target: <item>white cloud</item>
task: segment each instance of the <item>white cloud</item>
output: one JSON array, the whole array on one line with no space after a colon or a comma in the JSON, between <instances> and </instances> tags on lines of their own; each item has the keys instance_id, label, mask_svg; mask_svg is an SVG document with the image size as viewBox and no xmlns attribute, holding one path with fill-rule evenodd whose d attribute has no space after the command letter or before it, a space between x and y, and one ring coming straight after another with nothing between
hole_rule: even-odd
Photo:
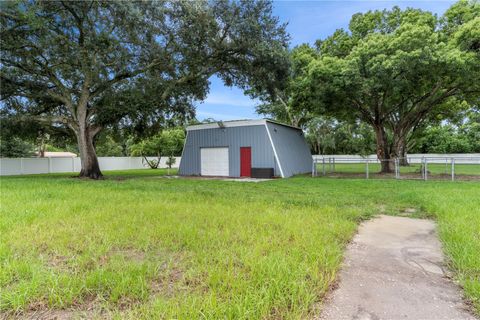
<instances>
[{"instance_id":1,"label":"white cloud","mask_svg":"<svg viewBox=\"0 0 480 320\"><path fill-rule=\"evenodd\" d=\"M249 98L249 97L234 92L230 92L226 92L218 93L219 92L210 93L207 98L203 102L204 104L229 106L246 107L250 108L258 104L258 101Z\"/></svg>"},{"instance_id":2,"label":"white cloud","mask_svg":"<svg viewBox=\"0 0 480 320\"><path fill-rule=\"evenodd\" d=\"M234 120L238 119L238 116L233 115L229 115L225 114L208 112L202 111L197 111L197 115L200 119L211 118L215 119L216 120Z\"/></svg>"}]
</instances>

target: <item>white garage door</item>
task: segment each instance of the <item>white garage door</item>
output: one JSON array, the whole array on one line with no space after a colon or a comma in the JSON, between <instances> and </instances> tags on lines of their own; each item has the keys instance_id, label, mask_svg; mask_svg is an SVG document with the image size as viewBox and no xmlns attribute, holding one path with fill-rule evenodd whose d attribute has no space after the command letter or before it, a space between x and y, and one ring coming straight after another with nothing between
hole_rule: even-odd
<instances>
[{"instance_id":1,"label":"white garage door","mask_svg":"<svg viewBox=\"0 0 480 320\"><path fill-rule=\"evenodd\" d=\"M201 176L229 176L229 162L228 147L226 148L201 148Z\"/></svg>"}]
</instances>

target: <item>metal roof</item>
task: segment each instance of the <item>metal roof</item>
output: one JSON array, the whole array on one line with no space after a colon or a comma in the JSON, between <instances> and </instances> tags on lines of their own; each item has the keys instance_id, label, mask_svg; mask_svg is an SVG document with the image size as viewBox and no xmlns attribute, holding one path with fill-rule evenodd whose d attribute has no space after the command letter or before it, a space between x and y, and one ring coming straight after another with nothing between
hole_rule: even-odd
<instances>
[{"instance_id":1,"label":"metal roof","mask_svg":"<svg viewBox=\"0 0 480 320\"><path fill-rule=\"evenodd\" d=\"M264 125L268 122L299 130L301 130L300 128L285 124L268 119L252 119L250 120L243 120L221 121L216 122L194 125L189 126L185 129L188 131L208 129L219 128L236 127L249 126Z\"/></svg>"}]
</instances>

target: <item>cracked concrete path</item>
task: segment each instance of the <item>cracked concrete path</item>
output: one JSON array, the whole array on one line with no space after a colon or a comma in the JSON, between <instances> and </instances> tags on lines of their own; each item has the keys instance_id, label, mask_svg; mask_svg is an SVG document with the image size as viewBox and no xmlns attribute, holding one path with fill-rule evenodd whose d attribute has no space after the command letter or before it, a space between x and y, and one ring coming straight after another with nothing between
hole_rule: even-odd
<instances>
[{"instance_id":1,"label":"cracked concrete path","mask_svg":"<svg viewBox=\"0 0 480 320\"><path fill-rule=\"evenodd\" d=\"M434 222L430 220L417 219L381 215L377 218L363 223L347 250L344 264L339 275L339 287L328 296L320 318L333 320L348 319L366 320L371 319L475 319L462 299L462 291L446 276L441 245L436 235Z\"/></svg>"}]
</instances>

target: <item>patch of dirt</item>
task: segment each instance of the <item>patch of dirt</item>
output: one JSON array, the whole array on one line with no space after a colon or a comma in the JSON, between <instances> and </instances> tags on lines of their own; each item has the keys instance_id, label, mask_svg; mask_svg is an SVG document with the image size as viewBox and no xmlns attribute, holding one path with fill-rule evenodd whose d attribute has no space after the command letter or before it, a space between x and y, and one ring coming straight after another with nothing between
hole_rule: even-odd
<instances>
[{"instance_id":1,"label":"patch of dirt","mask_svg":"<svg viewBox=\"0 0 480 320\"><path fill-rule=\"evenodd\" d=\"M104 255L102 255L99 259L99 263L102 267L108 264L110 260L113 256L122 256L125 260L140 263L146 260L146 254L142 251L135 248L114 248L109 251Z\"/></svg>"},{"instance_id":2,"label":"patch of dirt","mask_svg":"<svg viewBox=\"0 0 480 320\"><path fill-rule=\"evenodd\" d=\"M410 216L416 213L417 213L417 209L415 208L406 208L401 212L400 212L399 216Z\"/></svg>"},{"instance_id":3,"label":"patch of dirt","mask_svg":"<svg viewBox=\"0 0 480 320\"><path fill-rule=\"evenodd\" d=\"M120 311L126 311L132 308L140 303L140 301L131 297L126 296L122 296L116 303L116 309L118 309Z\"/></svg>"},{"instance_id":4,"label":"patch of dirt","mask_svg":"<svg viewBox=\"0 0 480 320\"><path fill-rule=\"evenodd\" d=\"M69 269L69 258L65 256L56 254L49 254L47 257L47 265L52 268L63 270L65 270Z\"/></svg>"},{"instance_id":5,"label":"patch of dirt","mask_svg":"<svg viewBox=\"0 0 480 320\"><path fill-rule=\"evenodd\" d=\"M209 289L207 284L207 280L209 276L208 272L204 272L199 275L185 279L184 283L188 288L190 290L194 290L199 291L203 293L207 293Z\"/></svg>"},{"instance_id":6,"label":"patch of dirt","mask_svg":"<svg viewBox=\"0 0 480 320\"><path fill-rule=\"evenodd\" d=\"M29 312L22 314L15 314L8 316L3 317L0 319L17 319L24 320L28 319L43 320L59 320L82 319L91 319L95 317L94 313L78 311L66 310L45 310L43 311L37 311ZM102 315L102 319L106 319L103 317Z\"/></svg>"},{"instance_id":7,"label":"patch of dirt","mask_svg":"<svg viewBox=\"0 0 480 320\"><path fill-rule=\"evenodd\" d=\"M106 266L114 256L118 256L122 257L127 261L131 261L139 263L143 262L146 258L146 254L142 251L135 248L115 248L102 255L98 260L98 264L101 266ZM49 252L45 254L44 260L47 266L58 270L69 271L72 267L70 264L71 257L64 256L53 252ZM88 263L88 265L84 265L84 268L91 269L95 267L95 261L93 260Z\"/></svg>"},{"instance_id":8,"label":"patch of dirt","mask_svg":"<svg viewBox=\"0 0 480 320\"><path fill-rule=\"evenodd\" d=\"M161 295L163 296L170 297L174 296L177 289L176 287L182 280L184 276L183 271L176 267L172 268L174 269L168 270L159 270L157 275L151 282L150 288L153 296Z\"/></svg>"},{"instance_id":9,"label":"patch of dirt","mask_svg":"<svg viewBox=\"0 0 480 320\"><path fill-rule=\"evenodd\" d=\"M118 181L124 181L128 179L127 177L123 176L111 176L110 178L109 176L107 180Z\"/></svg>"},{"instance_id":10,"label":"patch of dirt","mask_svg":"<svg viewBox=\"0 0 480 320\"><path fill-rule=\"evenodd\" d=\"M101 307L100 301L94 296L89 296L76 303L71 307L64 309L50 309L46 301L38 301L29 305L26 311L22 312L7 314L5 316L1 315L0 319L16 319L55 320L86 319L92 319L96 318L107 319L111 318L105 309Z\"/></svg>"},{"instance_id":11,"label":"patch of dirt","mask_svg":"<svg viewBox=\"0 0 480 320\"><path fill-rule=\"evenodd\" d=\"M111 251L111 255L115 254L123 256L126 260L138 262L141 262L145 260L145 252L139 250L134 248L124 248L122 249L118 249Z\"/></svg>"},{"instance_id":12,"label":"patch of dirt","mask_svg":"<svg viewBox=\"0 0 480 320\"><path fill-rule=\"evenodd\" d=\"M105 176L101 176L96 179L91 178L87 177L81 177L77 175L75 176L71 176L71 178L78 179L80 181L102 181L106 179Z\"/></svg>"}]
</instances>

